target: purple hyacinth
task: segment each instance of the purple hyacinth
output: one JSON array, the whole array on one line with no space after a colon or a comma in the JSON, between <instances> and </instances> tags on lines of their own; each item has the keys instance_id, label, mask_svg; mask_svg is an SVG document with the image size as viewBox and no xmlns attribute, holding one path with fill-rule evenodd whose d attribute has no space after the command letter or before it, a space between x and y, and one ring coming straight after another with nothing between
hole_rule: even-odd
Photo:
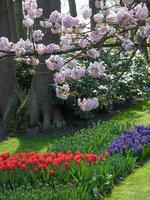
<instances>
[{"instance_id":1,"label":"purple hyacinth","mask_svg":"<svg viewBox=\"0 0 150 200\"><path fill-rule=\"evenodd\" d=\"M137 126L133 131L129 131L127 130L123 133L122 133L120 137L113 142L109 148L108 152L109 150L110 155L119 153L123 153L123 154L127 152L128 151L130 151L137 155L141 154L144 150L145 145L149 144L150 142L150 126Z\"/></svg>"}]
</instances>

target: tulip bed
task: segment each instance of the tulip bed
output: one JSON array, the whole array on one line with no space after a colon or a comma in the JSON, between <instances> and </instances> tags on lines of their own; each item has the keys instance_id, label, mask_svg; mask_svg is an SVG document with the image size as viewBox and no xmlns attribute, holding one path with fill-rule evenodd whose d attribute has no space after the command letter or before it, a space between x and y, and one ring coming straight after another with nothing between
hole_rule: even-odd
<instances>
[{"instance_id":1,"label":"tulip bed","mask_svg":"<svg viewBox=\"0 0 150 200\"><path fill-rule=\"evenodd\" d=\"M73 183L77 182L75 177L78 172L82 171L82 168L85 167L92 171L95 167L97 164L97 167L100 167L100 162L105 162L107 161L109 157L109 153L107 152L106 151L104 155L88 154L84 154L78 151L74 154L70 151L69 150L66 154L62 152L58 152L57 155L54 151L49 153L47 152L43 154L38 154L34 152L27 153L27 154L23 152L19 154L16 154L12 156L10 156L9 152L4 153L0 155L0 174L1 178L0 180L0 184L8 184L12 187L14 183L20 182L23 184L27 184L33 182L31 183L36 184L37 180L40 180L46 183L53 181L52 177L56 177L56 181L58 177L58 180L63 178L63 181L67 183L69 182L69 179L74 179ZM93 165L95 165L94 168L93 169Z\"/></svg>"},{"instance_id":2,"label":"tulip bed","mask_svg":"<svg viewBox=\"0 0 150 200\"><path fill-rule=\"evenodd\" d=\"M74 200L79 199L83 200L98 199L104 196L111 191L112 188L115 181L124 173L124 174L134 167L135 163L135 159L131 158L128 158L125 165L123 156L117 155L114 157L109 157L109 153L105 152L103 155L89 154L84 154L78 151L74 154L70 151L66 152L68 153L58 152L57 154L53 152L41 154L31 152L27 154L23 153L17 154L11 157L8 152L1 155L0 168L0 184L4 189L0 188L0 191L2 191L1 198L8 197L5 199L25 199L26 195L30 198L30 194L25 192L35 189L33 193L32 199L39 199L35 196L40 192L35 193L37 187L41 187L41 199L46 198L47 194L51 195L47 197L48 200L61 199L63 200L68 199ZM63 196L60 198L61 194Z\"/></svg>"},{"instance_id":3,"label":"tulip bed","mask_svg":"<svg viewBox=\"0 0 150 200\"><path fill-rule=\"evenodd\" d=\"M11 156L9 153L3 153L0 157L0 199L14 200L37 199L46 200L44 199L53 200L78 200L76 199L85 200L92 200L101 199L111 192L115 184L123 180L123 178L133 171L139 161L147 158L150 154L149 142L150 127L138 126L134 129L134 125L129 123L110 120L110 121L92 127L87 130L83 130L72 136L62 138L53 148L49 149L47 153L39 154L34 152L26 153L22 152ZM143 149L139 153L134 151L135 144L138 144ZM127 145L132 142L131 148ZM114 150L118 146L118 151Z\"/></svg>"}]
</instances>

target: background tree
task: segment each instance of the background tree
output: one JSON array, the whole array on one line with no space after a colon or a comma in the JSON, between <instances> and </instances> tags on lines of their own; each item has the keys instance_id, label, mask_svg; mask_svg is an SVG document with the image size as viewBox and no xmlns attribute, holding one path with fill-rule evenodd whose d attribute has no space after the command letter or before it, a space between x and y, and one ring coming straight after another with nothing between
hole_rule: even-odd
<instances>
[{"instance_id":1,"label":"background tree","mask_svg":"<svg viewBox=\"0 0 150 200\"><path fill-rule=\"evenodd\" d=\"M95 6L95 1L91 0L89 0L89 6L92 10L91 24L91 29L93 30L94 29L96 24L93 18L93 17L99 10L100 9Z\"/></svg>"},{"instance_id":2,"label":"background tree","mask_svg":"<svg viewBox=\"0 0 150 200\"><path fill-rule=\"evenodd\" d=\"M76 1L74 0L68 0L69 6L69 11L71 15L71 16L76 17L77 15L76 5Z\"/></svg>"},{"instance_id":3,"label":"background tree","mask_svg":"<svg viewBox=\"0 0 150 200\"><path fill-rule=\"evenodd\" d=\"M0 112L3 117L3 119L5 123L9 121L9 117L8 116L12 115L17 108L19 103L20 102L22 97L21 93L20 88L17 82L15 69L14 64L12 58L4 58L0 60L0 72L1 70L0 77L0 86L1 84L0 91ZM15 20L17 16L15 14L13 1L9 1L3 0L1 1L0 12L0 28L1 26L0 32L0 36L4 36L10 38L11 38L11 40L15 42L17 41L17 37L19 38L22 35L18 34L17 36L17 29L18 30L24 29L18 27L18 23L15 22L18 20ZM21 12L21 14L19 17L23 14Z\"/></svg>"}]
</instances>

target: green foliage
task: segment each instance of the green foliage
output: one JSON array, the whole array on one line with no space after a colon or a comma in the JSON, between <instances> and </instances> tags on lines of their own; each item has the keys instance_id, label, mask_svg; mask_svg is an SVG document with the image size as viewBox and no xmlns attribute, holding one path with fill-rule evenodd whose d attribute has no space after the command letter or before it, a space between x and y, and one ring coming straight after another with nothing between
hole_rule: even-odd
<instances>
[{"instance_id":1,"label":"green foliage","mask_svg":"<svg viewBox=\"0 0 150 200\"><path fill-rule=\"evenodd\" d=\"M60 151L67 152L65 151L71 150L74 152L78 150L79 150L84 153L92 153L90 152L97 153L106 151L109 145L112 141L114 138L118 137L118 135L126 129L132 129L133 127L133 125L129 123L126 123L118 121L110 120L112 121L105 122L101 124L92 126L93 127L86 130L82 130L74 134L74 136L71 136L63 137L58 144L55 145L52 150L57 152Z\"/></svg>"},{"instance_id":2,"label":"green foliage","mask_svg":"<svg viewBox=\"0 0 150 200\"><path fill-rule=\"evenodd\" d=\"M29 90L29 89L31 85L32 77L31 73L31 69L29 69L29 66L25 64L17 62L16 67L16 72L17 80L21 88L26 91Z\"/></svg>"},{"instance_id":3,"label":"green foliage","mask_svg":"<svg viewBox=\"0 0 150 200\"><path fill-rule=\"evenodd\" d=\"M91 200L91 198L89 198L89 194L86 188L82 186L76 188L72 188L72 186L68 184L68 186L67 187L62 185L55 188L50 188L48 184L37 183L37 185L38 186L34 187L30 185L26 186L22 186L18 187L13 190L7 187L4 187L0 189L0 199L7 200L24 200L28 199L37 200L68 200L78 200L76 199L85 200Z\"/></svg>"},{"instance_id":4,"label":"green foliage","mask_svg":"<svg viewBox=\"0 0 150 200\"><path fill-rule=\"evenodd\" d=\"M15 185L10 185L10 181L7 185L0 186L0 199L11 199L16 200L23 199L39 199L43 200L47 199L49 200L53 199L60 200L58 199L67 200L67 199L74 200L78 199L83 200L94 200L101 199L112 191L116 182L121 178L125 177L132 172L135 167L137 162L137 158L130 154L126 156L120 154L112 156L107 160L100 161L100 164L96 164L89 166L83 163L82 168L78 168L74 166L69 172L59 169L56 176L53 181L50 180L45 183L41 177L40 182L36 181L36 179L34 183L31 173L24 176L27 182L19 181L21 182L15 182ZM150 116L147 112L149 108L149 101L142 104L123 113L111 120L93 127L86 130L82 130L72 136L62 138L59 143L52 147L50 147L50 150L59 151L64 151L71 150L75 152L76 150L80 150L85 153L95 153L100 154L105 152L108 148L113 139L118 137L125 129L132 129L135 120L135 124L139 124L138 120L136 121L138 115L132 114L139 111L142 116L140 122L144 124L147 118L147 125L149 121L147 117L150 117ZM142 160L150 156L150 151L148 145L144 152L143 157L139 158ZM18 152L29 149L30 148L29 144L22 147L18 148ZM127 116L131 115L128 123ZM39 145L36 140L34 142L38 147ZM27 143L31 143L29 139ZM20 174L20 178L24 178ZM145 113L146 118L143 117ZM26 183L30 182L30 184Z\"/></svg>"},{"instance_id":5,"label":"green foliage","mask_svg":"<svg viewBox=\"0 0 150 200\"><path fill-rule=\"evenodd\" d=\"M150 60L146 60L140 55L136 55L133 59L129 68L127 67L129 61L130 55L122 54L118 54L115 52L111 53L106 52L102 52L101 59L106 66L106 70L105 75L98 79L94 79L88 76L84 77L82 80L76 81L70 83L71 91L72 91L70 96L67 100L63 101L63 100L57 98L55 94L55 84L50 84L50 90L53 95L52 101L53 105L58 106L62 106L63 108L71 110L75 118L77 116L83 119L92 119L93 115L88 112L82 112L77 104L77 98L86 98L95 96L98 97L100 104L100 109L108 110L112 109L115 104L118 104L138 98L149 98L150 90ZM83 64L82 62L79 64L87 65L85 60Z\"/></svg>"}]
</instances>

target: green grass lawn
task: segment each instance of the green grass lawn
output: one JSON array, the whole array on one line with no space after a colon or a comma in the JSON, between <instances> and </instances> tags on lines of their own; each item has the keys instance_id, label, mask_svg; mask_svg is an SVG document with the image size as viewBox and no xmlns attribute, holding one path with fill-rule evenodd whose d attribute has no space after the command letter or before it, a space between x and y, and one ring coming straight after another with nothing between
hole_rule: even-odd
<instances>
[{"instance_id":1,"label":"green grass lawn","mask_svg":"<svg viewBox=\"0 0 150 200\"><path fill-rule=\"evenodd\" d=\"M27 152L33 151L41 153L46 152L48 147L51 147L58 142L60 138L58 137L47 136L45 137L27 138L22 137L14 138L7 138L9 139L5 141L0 143L0 153L6 152L7 151L13 153L11 154L15 153L22 152L22 151Z\"/></svg>"},{"instance_id":2,"label":"green grass lawn","mask_svg":"<svg viewBox=\"0 0 150 200\"><path fill-rule=\"evenodd\" d=\"M121 121L126 121L135 122L135 124L139 125L141 124L146 125L150 125L150 100L149 100L147 101L146 101L139 105L133 107L133 108L126 110L128 111L122 112L122 113L118 115L113 118L114 119Z\"/></svg>"},{"instance_id":3,"label":"green grass lawn","mask_svg":"<svg viewBox=\"0 0 150 200\"><path fill-rule=\"evenodd\" d=\"M119 186L114 189L110 197L106 199L111 200L150 200L150 161L149 161L141 168L137 170L136 171L136 172L131 175ZM146 101L148 102L145 102L140 105L133 107L135 108L130 109L127 111L122 113L114 118L122 121L134 121L136 125L137 124L141 124L150 125L150 101Z\"/></svg>"},{"instance_id":4,"label":"green grass lawn","mask_svg":"<svg viewBox=\"0 0 150 200\"><path fill-rule=\"evenodd\" d=\"M0 153L8 151L12 153L15 153L23 151L28 152L30 151L43 152L47 150L48 146L52 146L51 147L58 142L61 137L57 137L47 136L47 137L27 138L23 137L9 138L5 141L0 143ZM126 111L120 114L113 118L114 119L118 121L128 121L133 122L136 124L143 124L147 125L150 124L150 101L147 101Z\"/></svg>"},{"instance_id":5,"label":"green grass lawn","mask_svg":"<svg viewBox=\"0 0 150 200\"><path fill-rule=\"evenodd\" d=\"M119 186L118 186L114 189L110 198L107 198L107 200L150 200L150 161L149 161L141 168L137 170L131 175L127 178L125 182Z\"/></svg>"}]
</instances>

